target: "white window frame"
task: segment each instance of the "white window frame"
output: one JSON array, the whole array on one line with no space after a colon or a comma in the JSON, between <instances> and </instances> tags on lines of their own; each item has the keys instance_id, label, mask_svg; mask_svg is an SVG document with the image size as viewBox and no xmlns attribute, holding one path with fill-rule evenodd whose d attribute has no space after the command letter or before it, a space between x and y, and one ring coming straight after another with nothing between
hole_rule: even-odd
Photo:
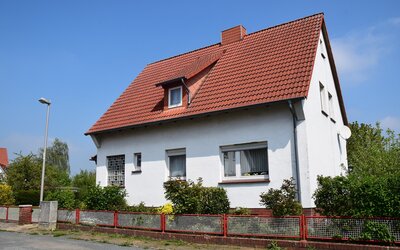
<instances>
[{"instance_id":1,"label":"white window frame","mask_svg":"<svg viewBox=\"0 0 400 250\"><path fill-rule=\"evenodd\" d=\"M141 171L142 161L142 153L140 152L136 152L138 153L134 153L134 172L139 172ZM138 163L138 158L140 155L140 166Z\"/></svg>"},{"instance_id":2,"label":"white window frame","mask_svg":"<svg viewBox=\"0 0 400 250\"><path fill-rule=\"evenodd\" d=\"M319 83L319 90L320 96L321 110L324 115L328 116L327 105L327 98L326 89L324 85L320 82Z\"/></svg>"},{"instance_id":3,"label":"white window frame","mask_svg":"<svg viewBox=\"0 0 400 250\"><path fill-rule=\"evenodd\" d=\"M110 177L121 178L122 176L122 184L116 185L113 186L125 187L125 171L126 161L125 163L126 158L124 154L119 154L121 155L111 155L106 157L107 169L107 186L111 186L113 185L111 181L110 183ZM115 174L117 170L111 169L110 165L109 164L109 159L112 157L123 157L123 165L119 171L120 172L122 173L118 174L120 173ZM114 171L114 173L110 172L113 171Z\"/></svg>"},{"instance_id":4,"label":"white window frame","mask_svg":"<svg viewBox=\"0 0 400 250\"><path fill-rule=\"evenodd\" d=\"M187 173L186 158L186 149L184 148L181 148L177 149L170 149L166 150L166 155L167 159L166 160L167 164L168 176L166 177L170 178L182 180L186 180ZM173 177L171 176L170 165L170 157L173 156L181 156L184 155L185 157L185 171L186 175L185 176L177 177Z\"/></svg>"},{"instance_id":5,"label":"white window frame","mask_svg":"<svg viewBox=\"0 0 400 250\"><path fill-rule=\"evenodd\" d=\"M269 165L268 148L268 144L266 140L261 142L256 142L239 144L220 146L221 158L221 175L223 180L269 180ZM265 148L267 152L267 175L258 175L242 176L241 172L240 159L240 151L245 150L262 149ZM235 153L235 168L236 176L225 176L224 153L227 152L232 152L233 150Z\"/></svg>"},{"instance_id":6,"label":"white window frame","mask_svg":"<svg viewBox=\"0 0 400 250\"><path fill-rule=\"evenodd\" d=\"M328 91L328 96L329 110L329 114L332 121L334 122L336 121L335 116L334 106L333 99L333 95L329 92Z\"/></svg>"},{"instance_id":7,"label":"white window frame","mask_svg":"<svg viewBox=\"0 0 400 250\"><path fill-rule=\"evenodd\" d=\"M183 97L182 86L177 86L179 87L176 87L168 89L168 107L171 108L182 106L182 101ZM176 89L180 89L180 103L176 104L171 104L171 92Z\"/></svg>"}]
</instances>

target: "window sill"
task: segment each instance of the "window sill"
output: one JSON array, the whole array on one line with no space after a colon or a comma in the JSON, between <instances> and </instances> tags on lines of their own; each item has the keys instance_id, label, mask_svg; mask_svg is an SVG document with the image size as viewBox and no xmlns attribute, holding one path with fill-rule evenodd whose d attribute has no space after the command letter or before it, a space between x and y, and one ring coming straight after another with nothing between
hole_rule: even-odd
<instances>
[{"instance_id":1,"label":"window sill","mask_svg":"<svg viewBox=\"0 0 400 250\"><path fill-rule=\"evenodd\" d=\"M328 113L323 110L321 110L322 114L326 116L327 117L328 117Z\"/></svg>"},{"instance_id":2,"label":"window sill","mask_svg":"<svg viewBox=\"0 0 400 250\"><path fill-rule=\"evenodd\" d=\"M233 184L254 183L268 183L271 181L268 179L241 179L237 180L222 180L224 181L217 183L220 184Z\"/></svg>"},{"instance_id":3,"label":"window sill","mask_svg":"<svg viewBox=\"0 0 400 250\"><path fill-rule=\"evenodd\" d=\"M335 119L331 118L329 119L334 123L336 123Z\"/></svg>"},{"instance_id":4,"label":"window sill","mask_svg":"<svg viewBox=\"0 0 400 250\"><path fill-rule=\"evenodd\" d=\"M130 172L132 173L130 174L139 174L143 172L140 170L135 170Z\"/></svg>"}]
</instances>

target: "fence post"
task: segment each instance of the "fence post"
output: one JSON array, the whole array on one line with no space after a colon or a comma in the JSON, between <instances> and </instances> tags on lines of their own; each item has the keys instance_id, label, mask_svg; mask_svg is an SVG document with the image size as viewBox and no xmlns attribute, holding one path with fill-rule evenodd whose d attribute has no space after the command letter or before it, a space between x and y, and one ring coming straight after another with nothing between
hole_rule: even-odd
<instances>
[{"instance_id":1,"label":"fence post","mask_svg":"<svg viewBox=\"0 0 400 250\"><path fill-rule=\"evenodd\" d=\"M118 227L118 211L114 211L114 228Z\"/></svg>"},{"instance_id":2,"label":"fence post","mask_svg":"<svg viewBox=\"0 0 400 250\"><path fill-rule=\"evenodd\" d=\"M7 205L6 210L6 222L8 222L9 212L9 208Z\"/></svg>"},{"instance_id":3,"label":"fence post","mask_svg":"<svg viewBox=\"0 0 400 250\"><path fill-rule=\"evenodd\" d=\"M300 218L300 230L301 230L300 234L301 240L306 240L306 219L304 214L302 214Z\"/></svg>"},{"instance_id":4,"label":"fence post","mask_svg":"<svg viewBox=\"0 0 400 250\"><path fill-rule=\"evenodd\" d=\"M76 210L76 224L79 225L80 221L80 210L78 207Z\"/></svg>"},{"instance_id":5,"label":"fence post","mask_svg":"<svg viewBox=\"0 0 400 250\"><path fill-rule=\"evenodd\" d=\"M166 224L165 219L166 221L165 216L165 214L163 213L159 215L161 216L161 229L162 233L165 233Z\"/></svg>"},{"instance_id":6,"label":"fence post","mask_svg":"<svg viewBox=\"0 0 400 250\"><path fill-rule=\"evenodd\" d=\"M227 216L225 213L223 216L223 236L226 237L227 237L228 229L227 220Z\"/></svg>"}]
</instances>

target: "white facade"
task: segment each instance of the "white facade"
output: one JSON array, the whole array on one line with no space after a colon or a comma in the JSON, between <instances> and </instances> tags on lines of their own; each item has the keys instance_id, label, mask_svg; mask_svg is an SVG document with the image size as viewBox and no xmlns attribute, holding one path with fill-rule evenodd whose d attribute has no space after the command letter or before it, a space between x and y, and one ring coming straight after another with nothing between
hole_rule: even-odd
<instances>
[{"instance_id":1,"label":"white facade","mask_svg":"<svg viewBox=\"0 0 400 250\"><path fill-rule=\"evenodd\" d=\"M324 39L321 34L321 44L317 52L308 97L294 104L298 118L294 129L293 116L288 102L284 102L209 116L159 125L138 128L105 134L95 137L98 145L96 179L101 186L107 186L107 156L125 155L125 187L128 194L127 201L131 204L137 204L142 201L149 206L159 206L165 203L163 183L168 180L169 172L167 150L178 149L186 149L186 179L195 180L202 177L204 186L219 186L226 189L232 207L243 207L254 208L261 207L259 203L259 195L271 188L280 188L284 179L296 178L296 163L299 169L302 205L306 208L315 206L311 196L317 187L316 175L334 176L341 174L347 166L346 143L337 133L343 125L337 94L326 51ZM224 180L222 146L253 142L267 142L268 154L269 182L226 184L220 183ZM324 86L327 101L331 95L331 105L325 114L321 112L320 83ZM134 172L134 153L141 153L141 172ZM295 133L297 141L297 159L295 147ZM320 55L325 52L325 59Z\"/></svg>"}]
</instances>

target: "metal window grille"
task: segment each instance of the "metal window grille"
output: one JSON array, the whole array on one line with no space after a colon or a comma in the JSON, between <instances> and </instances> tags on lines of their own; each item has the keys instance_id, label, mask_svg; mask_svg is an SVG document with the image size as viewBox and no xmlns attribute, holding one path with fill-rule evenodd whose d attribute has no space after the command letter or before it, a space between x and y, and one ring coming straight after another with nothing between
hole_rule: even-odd
<instances>
[{"instance_id":1,"label":"metal window grille","mask_svg":"<svg viewBox=\"0 0 400 250\"><path fill-rule=\"evenodd\" d=\"M57 217L57 221L62 222L68 222L73 224L76 223L76 211L74 210L67 210L61 209L63 210L58 210Z\"/></svg>"},{"instance_id":2,"label":"metal window grille","mask_svg":"<svg viewBox=\"0 0 400 250\"><path fill-rule=\"evenodd\" d=\"M108 156L107 159L108 179L108 185L111 186L111 185L116 186L124 186L125 182L125 156L123 155L120 155L116 156Z\"/></svg>"},{"instance_id":3,"label":"metal window grille","mask_svg":"<svg viewBox=\"0 0 400 250\"><path fill-rule=\"evenodd\" d=\"M379 228L386 230L391 236L393 240L399 242L400 240L400 220L392 219L365 219L343 218L315 217L306 217L307 231L307 238L324 239L335 239L339 240L341 239L348 240L346 239L361 240L381 240L378 236L368 230L368 227Z\"/></svg>"},{"instance_id":4,"label":"metal window grille","mask_svg":"<svg viewBox=\"0 0 400 250\"><path fill-rule=\"evenodd\" d=\"M173 231L198 233L221 234L223 233L223 227L222 222L223 220L221 215L211 216L213 215L166 215L165 218L166 227L166 231Z\"/></svg>"},{"instance_id":5,"label":"metal window grille","mask_svg":"<svg viewBox=\"0 0 400 250\"><path fill-rule=\"evenodd\" d=\"M283 237L300 238L300 217L273 217L251 216L228 216L228 235L258 236L266 236Z\"/></svg>"},{"instance_id":6,"label":"metal window grille","mask_svg":"<svg viewBox=\"0 0 400 250\"><path fill-rule=\"evenodd\" d=\"M118 226L120 227L133 228L137 228L155 230L161 230L161 216L158 214L152 214L130 213L119 213L118 216Z\"/></svg>"},{"instance_id":7,"label":"metal window grille","mask_svg":"<svg viewBox=\"0 0 400 250\"><path fill-rule=\"evenodd\" d=\"M91 225L108 226L113 226L114 224L114 212L102 211L80 211L80 223L83 224Z\"/></svg>"}]
</instances>

